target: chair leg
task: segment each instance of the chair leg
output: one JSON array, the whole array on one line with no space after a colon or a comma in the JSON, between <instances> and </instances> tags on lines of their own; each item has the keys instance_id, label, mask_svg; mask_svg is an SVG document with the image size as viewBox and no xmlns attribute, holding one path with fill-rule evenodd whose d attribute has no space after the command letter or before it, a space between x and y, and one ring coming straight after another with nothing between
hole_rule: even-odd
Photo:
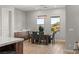
<instances>
[{"instance_id":1,"label":"chair leg","mask_svg":"<svg viewBox=\"0 0 79 59\"><path fill-rule=\"evenodd\" d=\"M34 43L34 39L31 39L31 42Z\"/></svg>"},{"instance_id":2,"label":"chair leg","mask_svg":"<svg viewBox=\"0 0 79 59\"><path fill-rule=\"evenodd\" d=\"M28 38L29 43L30 42L30 38Z\"/></svg>"},{"instance_id":3,"label":"chair leg","mask_svg":"<svg viewBox=\"0 0 79 59\"><path fill-rule=\"evenodd\" d=\"M40 44L41 42L40 38L38 43Z\"/></svg>"},{"instance_id":4,"label":"chair leg","mask_svg":"<svg viewBox=\"0 0 79 59\"><path fill-rule=\"evenodd\" d=\"M53 38L52 43L55 43L55 39L54 40Z\"/></svg>"}]
</instances>

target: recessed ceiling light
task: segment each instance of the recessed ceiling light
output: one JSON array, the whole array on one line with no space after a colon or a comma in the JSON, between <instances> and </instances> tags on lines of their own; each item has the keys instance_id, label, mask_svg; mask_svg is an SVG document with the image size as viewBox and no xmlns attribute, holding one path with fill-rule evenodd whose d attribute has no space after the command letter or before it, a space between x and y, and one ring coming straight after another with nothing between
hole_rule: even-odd
<instances>
[{"instance_id":1,"label":"recessed ceiling light","mask_svg":"<svg viewBox=\"0 0 79 59\"><path fill-rule=\"evenodd\" d=\"M39 5L44 8L48 8L47 5Z\"/></svg>"},{"instance_id":2,"label":"recessed ceiling light","mask_svg":"<svg viewBox=\"0 0 79 59\"><path fill-rule=\"evenodd\" d=\"M46 6L44 6L44 8L49 8Z\"/></svg>"}]
</instances>

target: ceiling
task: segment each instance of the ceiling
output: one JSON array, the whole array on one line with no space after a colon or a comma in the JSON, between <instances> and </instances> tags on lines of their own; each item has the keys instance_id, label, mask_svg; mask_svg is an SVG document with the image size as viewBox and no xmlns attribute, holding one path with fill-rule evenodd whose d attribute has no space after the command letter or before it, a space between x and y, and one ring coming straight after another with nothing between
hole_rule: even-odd
<instances>
[{"instance_id":1,"label":"ceiling","mask_svg":"<svg viewBox=\"0 0 79 59\"><path fill-rule=\"evenodd\" d=\"M0 7L9 7L13 8L11 7L19 9L23 11L30 11L41 10L45 10L58 8L65 8L65 5L0 5Z\"/></svg>"}]
</instances>

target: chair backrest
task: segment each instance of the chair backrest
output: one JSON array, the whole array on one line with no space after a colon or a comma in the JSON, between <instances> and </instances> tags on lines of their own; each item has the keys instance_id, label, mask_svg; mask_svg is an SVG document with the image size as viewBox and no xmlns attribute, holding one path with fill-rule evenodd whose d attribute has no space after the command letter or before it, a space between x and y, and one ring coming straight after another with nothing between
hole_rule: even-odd
<instances>
[{"instance_id":1,"label":"chair backrest","mask_svg":"<svg viewBox=\"0 0 79 59\"><path fill-rule=\"evenodd\" d=\"M32 32L32 36L35 40L37 37L37 32Z\"/></svg>"},{"instance_id":2,"label":"chair backrest","mask_svg":"<svg viewBox=\"0 0 79 59\"><path fill-rule=\"evenodd\" d=\"M44 32L39 32L39 38L40 40L44 40Z\"/></svg>"},{"instance_id":3,"label":"chair backrest","mask_svg":"<svg viewBox=\"0 0 79 59\"><path fill-rule=\"evenodd\" d=\"M39 35L44 35L44 32L39 32Z\"/></svg>"}]
</instances>

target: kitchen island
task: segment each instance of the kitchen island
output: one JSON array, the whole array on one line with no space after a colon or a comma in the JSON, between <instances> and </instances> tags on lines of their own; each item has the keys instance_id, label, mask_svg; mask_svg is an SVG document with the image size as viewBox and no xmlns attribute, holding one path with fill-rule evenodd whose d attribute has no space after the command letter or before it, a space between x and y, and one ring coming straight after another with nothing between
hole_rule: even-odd
<instances>
[{"instance_id":1,"label":"kitchen island","mask_svg":"<svg viewBox=\"0 0 79 59\"><path fill-rule=\"evenodd\" d=\"M5 38L0 37L0 51L7 50L11 49L10 50L12 49L15 50L16 54L22 54L23 52L23 43L24 39L20 38L7 38L9 37Z\"/></svg>"}]
</instances>

